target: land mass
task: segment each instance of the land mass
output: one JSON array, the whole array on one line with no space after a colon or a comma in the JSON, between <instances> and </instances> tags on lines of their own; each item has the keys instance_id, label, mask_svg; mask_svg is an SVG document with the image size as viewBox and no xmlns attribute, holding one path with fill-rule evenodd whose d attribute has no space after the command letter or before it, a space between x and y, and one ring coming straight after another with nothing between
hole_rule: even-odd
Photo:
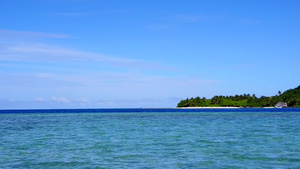
<instances>
[{"instance_id":1,"label":"land mass","mask_svg":"<svg viewBox=\"0 0 300 169\"><path fill-rule=\"evenodd\" d=\"M300 84L297 88L286 90L285 92L281 93L281 91L278 91L278 95L268 97L266 96L262 96L259 98L255 96L255 94L250 95L250 94L237 95L233 96L214 96L213 98L209 99L197 97L195 98L188 98L184 100L181 100L177 105L177 107L273 107L279 102L284 102L286 103L288 107L300 107Z\"/></svg>"}]
</instances>

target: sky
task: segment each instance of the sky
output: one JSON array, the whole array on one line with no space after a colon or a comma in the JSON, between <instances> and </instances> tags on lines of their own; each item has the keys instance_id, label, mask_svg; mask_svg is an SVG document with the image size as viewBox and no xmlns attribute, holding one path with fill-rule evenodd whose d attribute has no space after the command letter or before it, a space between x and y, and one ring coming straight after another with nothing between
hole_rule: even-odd
<instances>
[{"instance_id":1,"label":"sky","mask_svg":"<svg viewBox=\"0 0 300 169\"><path fill-rule=\"evenodd\" d=\"M300 85L299 77L300 67L300 0L253 0L249 1L233 0L51 0L2 0L0 4L0 109L38 109L83 108L174 108L180 100L196 96L210 98L216 95L257 94L256 96L271 96Z\"/></svg>"}]
</instances>

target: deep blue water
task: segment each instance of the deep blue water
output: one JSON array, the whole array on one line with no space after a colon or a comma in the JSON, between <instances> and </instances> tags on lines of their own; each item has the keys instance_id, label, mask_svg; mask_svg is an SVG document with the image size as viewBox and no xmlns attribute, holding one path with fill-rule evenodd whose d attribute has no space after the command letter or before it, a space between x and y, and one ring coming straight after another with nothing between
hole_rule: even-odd
<instances>
[{"instance_id":1,"label":"deep blue water","mask_svg":"<svg viewBox=\"0 0 300 169\"><path fill-rule=\"evenodd\" d=\"M83 109L61 110L0 110L0 168L300 168L300 109L291 109L286 109Z\"/></svg>"}]
</instances>

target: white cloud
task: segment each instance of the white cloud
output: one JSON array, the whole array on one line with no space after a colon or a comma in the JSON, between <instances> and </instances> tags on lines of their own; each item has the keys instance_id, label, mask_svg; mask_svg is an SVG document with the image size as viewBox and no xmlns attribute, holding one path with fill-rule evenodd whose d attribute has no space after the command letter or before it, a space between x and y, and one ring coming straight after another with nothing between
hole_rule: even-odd
<instances>
[{"instance_id":1,"label":"white cloud","mask_svg":"<svg viewBox=\"0 0 300 169\"><path fill-rule=\"evenodd\" d=\"M52 101L58 102L61 103L69 103L70 101L68 99L61 97L60 98L52 97Z\"/></svg>"},{"instance_id":2,"label":"white cloud","mask_svg":"<svg viewBox=\"0 0 300 169\"><path fill-rule=\"evenodd\" d=\"M90 102L88 100L84 98L80 98L68 99L64 97L57 97L53 96L53 97L50 98L52 99L45 99L41 97L37 97L36 100L36 101L41 103L42 102L50 104L51 103L65 103L69 105L70 105L74 104L72 105L85 104Z\"/></svg>"},{"instance_id":3,"label":"white cloud","mask_svg":"<svg viewBox=\"0 0 300 169\"><path fill-rule=\"evenodd\" d=\"M73 101L73 102L78 103L88 103L88 100L84 98L75 98Z\"/></svg>"}]
</instances>

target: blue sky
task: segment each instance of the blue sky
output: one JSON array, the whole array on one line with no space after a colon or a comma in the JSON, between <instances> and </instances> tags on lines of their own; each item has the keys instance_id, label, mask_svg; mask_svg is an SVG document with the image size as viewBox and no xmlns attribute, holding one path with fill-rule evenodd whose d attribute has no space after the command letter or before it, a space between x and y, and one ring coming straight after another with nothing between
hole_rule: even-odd
<instances>
[{"instance_id":1,"label":"blue sky","mask_svg":"<svg viewBox=\"0 0 300 169\"><path fill-rule=\"evenodd\" d=\"M278 90L284 91L299 86L300 58L300 0L253 0L249 1L231 0L159 0L46 0L42 1L34 0L11 0L0 3L0 109L39 108L81 108L174 107L182 99L199 96L209 98L215 95L232 95L246 93L269 96L277 94Z\"/></svg>"}]
</instances>

